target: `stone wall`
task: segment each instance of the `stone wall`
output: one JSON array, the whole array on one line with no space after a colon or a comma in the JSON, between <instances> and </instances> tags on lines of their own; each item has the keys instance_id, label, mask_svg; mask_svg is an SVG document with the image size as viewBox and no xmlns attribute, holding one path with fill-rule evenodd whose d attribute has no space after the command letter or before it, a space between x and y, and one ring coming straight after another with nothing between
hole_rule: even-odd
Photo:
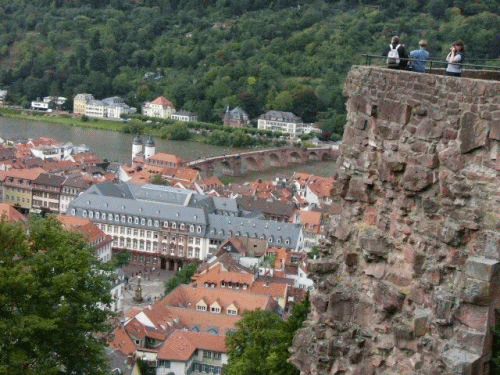
<instances>
[{"instance_id":1,"label":"stone wall","mask_svg":"<svg viewBox=\"0 0 500 375\"><path fill-rule=\"evenodd\" d=\"M342 146L335 173L339 183L336 195L342 206L342 216L332 222L331 241L322 248L323 258L310 266L317 288L311 297L312 310L306 325L295 336L292 359L303 374L487 374L496 308L499 303L500 247L500 82L422 74L371 67L354 66L349 73L345 85L348 114Z\"/></svg>"}]
</instances>

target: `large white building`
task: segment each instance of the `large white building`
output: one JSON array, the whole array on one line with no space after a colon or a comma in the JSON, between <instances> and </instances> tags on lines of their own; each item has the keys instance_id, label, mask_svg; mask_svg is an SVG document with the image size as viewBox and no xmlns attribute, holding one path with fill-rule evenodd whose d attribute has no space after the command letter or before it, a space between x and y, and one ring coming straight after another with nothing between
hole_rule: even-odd
<instances>
[{"instance_id":1,"label":"large white building","mask_svg":"<svg viewBox=\"0 0 500 375\"><path fill-rule=\"evenodd\" d=\"M305 129L308 128L307 124L304 124L300 118L294 114L290 112L277 111L273 110L267 112L259 117L258 122L258 129L267 130L285 133L289 134L292 137L297 137L305 132Z\"/></svg>"},{"instance_id":2,"label":"large white building","mask_svg":"<svg viewBox=\"0 0 500 375\"><path fill-rule=\"evenodd\" d=\"M124 102L122 98L116 96L97 101L91 94L77 94L74 99L74 107L73 112L76 114L84 115L95 118L101 118L120 119L122 114L130 114L136 112L136 108L130 107Z\"/></svg>"},{"instance_id":3,"label":"large white building","mask_svg":"<svg viewBox=\"0 0 500 375\"><path fill-rule=\"evenodd\" d=\"M88 218L96 223L107 234L113 238L113 249L126 250L131 253L132 262L140 264L147 268L175 269L184 263L196 259L202 260L212 255L223 240L232 236L239 236L264 239L271 245L278 245L296 251L302 248L303 236L300 225L258 219L244 216L234 199L206 196L198 194L193 191L158 185L140 185L125 183L107 183L94 185L70 203L68 211L70 215Z\"/></svg>"}]
</instances>

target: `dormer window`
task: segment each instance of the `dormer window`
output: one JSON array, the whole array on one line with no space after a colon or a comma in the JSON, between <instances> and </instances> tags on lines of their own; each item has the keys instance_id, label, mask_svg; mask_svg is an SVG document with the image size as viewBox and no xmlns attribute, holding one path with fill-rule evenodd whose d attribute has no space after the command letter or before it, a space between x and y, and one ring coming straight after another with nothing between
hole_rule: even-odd
<instances>
[{"instance_id":1,"label":"dormer window","mask_svg":"<svg viewBox=\"0 0 500 375\"><path fill-rule=\"evenodd\" d=\"M196 307L197 311L206 311L207 307L208 306L202 305L197 305Z\"/></svg>"},{"instance_id":2,"label":"dormer window","mask_svg":"<svg viewBox=\"0 0 500 375\"><path fill-rule=\"evenodd\" d=\"M134 217L134 224L138 225L139 223L139 218L138 217Z\"/></svg>"},{"instance_id":3,"label":"dormer window","mask_svg":"<svg viewBox=\"0 0 500 375\"><path fill-rule=\"evenodd\" d=\"M95 218L98 219L100 218L100 213L98 212L95 213Z\"/></svg>"},{"instance_id":4,"label":"dormer window","mask_svg":"<svg viewBox=\"0 0 500 375\"><path fill-rule=\"evenodd\" d=\"M230 315L237 315L237 311L233 309L227 309L227 314Z\"/></svg>"}]
</instances>

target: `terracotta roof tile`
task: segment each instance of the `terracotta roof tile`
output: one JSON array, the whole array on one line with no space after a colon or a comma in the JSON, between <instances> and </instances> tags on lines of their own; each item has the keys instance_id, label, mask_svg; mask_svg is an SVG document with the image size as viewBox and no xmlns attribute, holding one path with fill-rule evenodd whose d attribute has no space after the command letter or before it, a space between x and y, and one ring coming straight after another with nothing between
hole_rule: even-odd
<instances>
[{"instance_id":1,"label":"terracotta roof tile","mask_svg":"<svg viewBox=\"0 0 500 375\"><path fill-rule=\"evenodd\" d=\"M11 221L21 222L24 223L28 221L28 219L18 211L10 205L6 203L0 203L0 218L3 219L5 218L6 220Z\"/></svg>"},{"instance_id":2,"label":"terracotta roof tile","mask_svg":"<svg viewBox=\"0 0 500 375\"><path fill-rule=\"evenodd\" d=\"M177 361L185 361L189 360L196 350L199 349L208 350L218 352L226 352L225 340L224 336L218 336L202 333L179 331L174 331L163 344L158 353L158 359Z\"/></svg>"},{"instance_id":3,"label":"terracotta roof tile","mask_svg":"<svg viewBox=\"0 0 500 375\"><path fill-rule=\"evenodd\" d=\"M136 351L136 347L134 343L123 328L120 327L114 330L114 336L113 340L109 344L109 345L119 350L122 354L127 355L131 355Z\"/></svg>"},{"instance_id":4,"label":"terracotta roof tile","mask_svg":"<svg viewBox=\"0 0 500 375\"><path fill-rule=\"evenodd\" d=\"M185 162L183 159L178 157L178 156L161 152L157 152L159 153L156 153L147 160L156 160L164 162L169 162L177 164L181 164Z\"/></svg>"},{"instance_id":5,"label":"terracotta roof tile","mask_svg":"<svg viewBox=\"0 0 500 375\"><path fill-rule=\"evenodd\" d=\"M174 107L173 103L164 97L162 96L161 96L152 101L153 104L164 106L162 107L167 107L174 108Z\"/></svg>"},{"instance_id":6,"label":"terracotta roof tile","mask_svg":"<svg viewBox=\"0 0 500 375\"><path fill-rule=\"evenodd\" d=\"M12 169L8 171L6 171L6 176L9 177L19 178L29 180L34 180L41 174L46 172L44 169L40 168L31 168L29 169Z\"/></svg>"},{"instance_id":7,"label":"terracotta roof tile","mask_svg":"<svg viewBox=\"0 0 500 375\"><path fill-rule=\"evenodd\" d=\"M236 300L242 309L240 313L244 310L254 310L258 308L263 309L270 309L274 306L270 299L262 295L257 295L248 291L222 288L205 288L201 287L195 288L191 286L181 285L168 295L164 297L163 301L167 304L173 306L195 309L197 302L203 299L210 305L216 300L221 301L223 310Z\"/></svg>"},{"instance_id":8,"label":"terracotta roof tile","mask_svg":"<svg viewBox=\"0 0 500 375\"><path fill-rule=\"evenodd\" d=\"M285 298L287 293L287 289L288 285L285 283L272 282L262 281L255 281L250 289L253 293L269 296L275 298Z\"/></svg>"}]
</instances>

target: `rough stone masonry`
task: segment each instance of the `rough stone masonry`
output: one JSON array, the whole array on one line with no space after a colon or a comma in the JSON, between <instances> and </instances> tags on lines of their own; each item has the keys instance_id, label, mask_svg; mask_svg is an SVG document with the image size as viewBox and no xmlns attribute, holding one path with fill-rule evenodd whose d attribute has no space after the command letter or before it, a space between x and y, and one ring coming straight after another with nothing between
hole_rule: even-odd
<instances>
[{"instance_id":1,"label":"rough stone masonry","mask_svg":"<svg viewBox=\"0 0 500 375\"><path fill-rule=\"evenodd\" d=\"M382 68L354 66L348 74L345 88L348 116L336 172L339 187L335 196L342 206L342 215L333 221L330 241L322 247L322 259L312 263L311 270L317 289L311 296L312 310L304 328L295 336L291 360L305 374L360 374L364 375L417 374L487 374L491 353L492 329L500 299L500 82L397 71Z\"/></svg>"}]
</instances>

